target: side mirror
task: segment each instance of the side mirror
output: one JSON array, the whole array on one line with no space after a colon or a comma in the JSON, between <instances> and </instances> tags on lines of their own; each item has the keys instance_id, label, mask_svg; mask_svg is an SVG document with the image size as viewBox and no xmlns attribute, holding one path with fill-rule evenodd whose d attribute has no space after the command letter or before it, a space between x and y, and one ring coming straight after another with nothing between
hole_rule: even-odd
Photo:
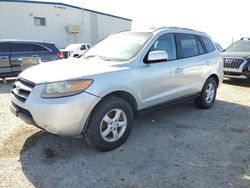
<instances>
[{"instance_id":1,"label":"side mirror","mask_svg":"<svg viewBox=\"0 0 250 188\"><path fill-rule=\"evenodd\" d=\"M149 52L147 60L147 63L154 63L163 61L167 61L168 60L168 56L167 52L163 51L152 51L150 52Z\"/></svg>"}]
</instances>

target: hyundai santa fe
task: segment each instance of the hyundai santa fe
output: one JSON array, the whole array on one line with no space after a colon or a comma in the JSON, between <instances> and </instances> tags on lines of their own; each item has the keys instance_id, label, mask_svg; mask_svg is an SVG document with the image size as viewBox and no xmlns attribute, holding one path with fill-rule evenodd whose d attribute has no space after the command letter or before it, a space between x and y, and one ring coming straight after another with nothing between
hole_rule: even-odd
<instances>
[{"instance_id":1,"label":"hyundai santa fe","mask_svg":"<svg viewBox=\"0 0 250 188\"><path fill-rule=\"evenodd\" d=\"M173 103L193 98L198 106L205 109L212 107L215 101L217 88L221 83L223 76L223 60L211 39L207 34L189 29L170 27L163 27L140 31L127 31L111 35L93 47L80 58L61 60L44 64L29 68L20 74L11 91L11 111L18 117L28 123L58 135L71 136L83 135L91 146L103 151L108 151L118 147L126 141L131 131L134 117L142 113Z\"/></svg>"}]
</instances>

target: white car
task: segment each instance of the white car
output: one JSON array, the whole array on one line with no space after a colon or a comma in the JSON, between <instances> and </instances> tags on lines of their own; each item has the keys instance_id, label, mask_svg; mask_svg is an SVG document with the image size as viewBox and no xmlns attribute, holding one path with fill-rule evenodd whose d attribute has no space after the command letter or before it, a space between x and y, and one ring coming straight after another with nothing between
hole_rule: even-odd
<instances>
[{"instance_id":1,"label":"white car","mask_svg":"<svg viewBox=\"0 0 250 188\"><path fill-rule=\"evenodd\" d=\"M78 43L74 44L71 44L69 45L64 49L59 50L63 53L63 57L65 58L72 57L78 57L88 50L89 49L91 48L90 44L82 43Z\"/></svg>"}]
</instances>

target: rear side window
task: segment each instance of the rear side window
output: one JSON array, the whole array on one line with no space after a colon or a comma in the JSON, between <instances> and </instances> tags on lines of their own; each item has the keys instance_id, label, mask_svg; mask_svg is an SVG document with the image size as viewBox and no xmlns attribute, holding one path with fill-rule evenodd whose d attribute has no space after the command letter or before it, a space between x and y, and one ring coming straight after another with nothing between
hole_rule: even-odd
<instances>
[{"instance_id":1,"label":"rear side window","mask_svg":"<svg viewBox=\"0 0 250 188\"><path fill-rule=\"evenodd\" d=\"M215 49L214 45L213 44L210 39L206 38L208 37L201 36L200 37L206 48L208 53L214 51Z\"/></svg>"},{"instance_id":2,"label":"rear side window","mask_svg":"<svg viewBox=\"0 0 250 188\"><path fill-rule=\"evenodd\" d=\"M177 36L178 42L180 47L181 55L182 58L186 58L195 56L199 55L199 51L197 42L196 37L195 35L187 34L176 34Z\"/></svg>"},{"instance_id":3,"label":"rear side window","mask_svg":"<svg viewBox=\"0 0 250 188\"><path fill-rule=\"evenodd\" d=\"M84 45L82 45L80 49L81 50L86 50L86 46Z\"/></svg>"},{"instance_id":4,"label":"rear side window","mask_svg":"<svg viewBox=\"0 0 250 188\"><path fill-rule=\"evenodd\" d=\"M9 43L5 43L7 42L3 43L0 43L0 53L10 52L9 51Z\"/></svg>"},{"instance_id":5,"label":"rear side window","mask_svg":"<svg viewBox=\"0 0 250 188\"><path fill-rule=\"evenodd\" d=\"M13 43L12 46L12 52L35 52L33 51L40 52L49 51L48 49L43 47L39 45L26 43Z\"/></svg>"},{"instance_id":6,"label":"rear side window","mask_svg":"<svg viewBox=\"0 0 250 188\"><path fill-rule=\"evenodd\" d=\"M150 51L165 51L168 55L168 60L172 60L176 59L176 50L175 39L173 34L171 34L167 33L169 34L164 34L157 39L154 43L150 49Z\"/></svg>"}]
</instances>

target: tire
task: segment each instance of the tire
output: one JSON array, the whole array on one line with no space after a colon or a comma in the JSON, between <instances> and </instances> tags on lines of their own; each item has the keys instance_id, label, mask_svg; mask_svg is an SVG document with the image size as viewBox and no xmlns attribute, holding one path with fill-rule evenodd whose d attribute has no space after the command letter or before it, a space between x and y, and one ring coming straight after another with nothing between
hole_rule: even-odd
<instances>
[{"instance_id":1,"label":"tire","mask_svg":"<svg viewBox=\"0 0 250 188\"><path fill-rule=\"evenodd\" d=\"M204 109L208 109L212 107L215 101L217 92L217 83L214 78L210 77L211 78L208 78L203 87L199 97L197 98L195 102L197 106Z\"/></svg>"},{"instance_id":2,"label":"tire","mask_svg":"<svg viewBox=\"0 0 250 188\"><path fill-rule=\"evenodd\" d=\"M127 139L131 131L133 124L133 111L130 105L124 100L120 98L111 96L103 99L94 109L90 117L89 122L87 126L87 129L84 134L86 140L89 145L101 151L109 151L114 149L122 145Z\"/></svg>"}]
</instances>

